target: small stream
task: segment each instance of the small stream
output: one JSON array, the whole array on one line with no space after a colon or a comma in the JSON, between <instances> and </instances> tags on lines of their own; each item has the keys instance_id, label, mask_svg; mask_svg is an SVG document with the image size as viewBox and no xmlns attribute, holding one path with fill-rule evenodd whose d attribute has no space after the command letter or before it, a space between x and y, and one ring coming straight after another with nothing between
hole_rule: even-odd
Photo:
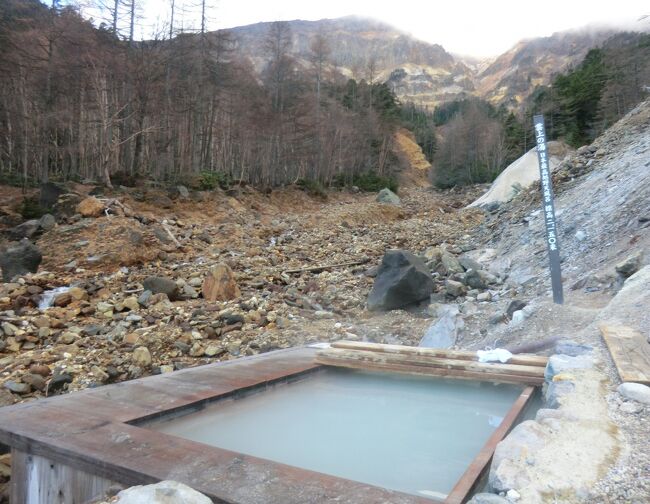
<instances>
[{"instance_id":1,"label":"small stream","mask_svg":"<svg viewBox=\"0 0 650 504\"><path fill-rule=\"evenodd\" d=\"M51 307L57 295L64 293L70 290L70 286L63 286L48 290L43 292L39 301L38 308L40 311L44 311Z\"/></svg>"}]
</instances>

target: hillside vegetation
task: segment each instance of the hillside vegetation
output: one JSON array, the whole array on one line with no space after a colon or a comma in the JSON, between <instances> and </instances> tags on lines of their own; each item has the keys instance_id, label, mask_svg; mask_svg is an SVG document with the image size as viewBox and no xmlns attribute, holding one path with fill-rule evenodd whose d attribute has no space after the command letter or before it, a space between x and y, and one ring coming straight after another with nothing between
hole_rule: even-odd
<instances>
[{"instance_id":1,"label":"hillside vegetation","mask_svg":"<svg viewBox=\"0 0 650 504\"><path fill-rule=\"evenodd\" d=\"M281 22L269 24L263 37L263 69L259 77L248 60L237 52L233 37L227 32L178 34L172 24L168 32L145 42L134 41L134 28L122 38L110 25L96 28L71 8L47 8L37 0L11 0L0 3L0 58L0 172L5 180L26 185L51 179L101 180L106 185L130 185L142 178L179 181L200 190L237 181L267 188L304 180L327 184L335 180L349 180L372 171L376 176L390 176L391 166L390 142L399 114L393 94L382 83L351 80L324 70L331 51L328 40L316 36L309 42L309 66L298 66L290 50L293 38L290 24ZM132 11L129 15L137 28L137 18Z\"/></svg>"},{"instance_id":2,"label":"hillside vegetation","mask_svg":"<svg viewBox=\"0 0 650 504\"><path fill-rule=\"evenodd\" d=\"M602 47L590 50L582 62L564 74L557 75L550 86L539 87L535 90L528 108L543 113L547 118L550 138L564 138L570 145L577 147L590 142L622 117L647 96L650 91L650 34L621 33L607 40Z\"/></svg>"},{"instance_id":3,"label":"hillside vegetation","mask_svg":"<svg viewBox=\"0 0 650 504\"><path fill-rule=\"evenodd\" d=\"M471 69L438 46L421 42L382 23L353 17L331 20L264 23L208 33L203 22L196 33L181 32L173 22L146 42L133 38L140 28L134 8L102 9L109 22L96 26L70 7L48 7L36 0L6 0L0 8L0 118L0 181L27 186L50 180L86 180L128 186L147 179L184 185L201 190L247 183L266 189L294 183L317 195L329 186L355 185L368 191L380 186L396 187L399 151L393 137L400 127L409 128L427 160L433 163L432 180L441 188L492 181L505 167L532 147L530 128L533 113L545 113L550 137L578 146L589 142L647 95L650 78L650 34L620 33L588 52L613 32L569 33L521 43L481 71Z\"/></svg>"},{"instance_id":4,"label":"hillside vegetation","mask_svg":"<svg viewBox=\"0 0 650 504\"><path fill-rule=\"evenodd\" d=\"M534 146L531 135L532 115L540 113L545 116L549 139L559 139L576 148L589 143L643 100L650 91L650 35L637 33L620 33L608 39L601 47L591 49L580 63L564 72L556 74L548 86L537 86L519 111L509 112L503 105L497 109L489 102L475 98L451 101L435 108L433 118L441 137L435 161L436 169L433 175L434 182L442 188L481 182L490 182L507 166Z\"/></svg>"}]
</instances>

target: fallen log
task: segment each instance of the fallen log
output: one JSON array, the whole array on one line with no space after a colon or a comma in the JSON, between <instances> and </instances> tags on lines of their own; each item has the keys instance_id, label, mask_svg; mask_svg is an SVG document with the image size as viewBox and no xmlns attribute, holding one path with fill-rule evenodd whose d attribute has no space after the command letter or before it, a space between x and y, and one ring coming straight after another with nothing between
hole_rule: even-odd
<instances>
[{"instance_id":1,"label":"fallen log","mask_svg":"<svg viewBox=\"0 0 650 504\"><path fill-rule=\"evenodd\" d=\"M313 272L325 270L350 266L360 265L368 263L371 260L368 258L363 258L363 259L352 261L340 263L325 265L313 266L302 268L282 271L282 273L287 274L293 274L307 272Z\"/></svg>"}]
</instances>

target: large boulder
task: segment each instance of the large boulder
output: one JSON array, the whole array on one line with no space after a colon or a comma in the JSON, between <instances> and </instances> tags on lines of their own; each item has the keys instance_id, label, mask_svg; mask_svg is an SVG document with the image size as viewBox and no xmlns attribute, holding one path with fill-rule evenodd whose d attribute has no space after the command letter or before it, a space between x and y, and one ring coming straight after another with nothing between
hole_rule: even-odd
<instances>
[{"instance_id":1,"label":"large boulder","mask_svg":"<svg viewBox=\"0 0 650 504\"><path fill-rule=\"evenodd\" d=\"M464 327L464 322L461 316L457 305L442 305L438 311L439 318L427 329L419 344L420 347L436 348L451 348L456 342Z\"/></svg>"},{"instance_id":2,"label":"large boulder","mask_svg":"<svg viewBox=\"0 0 650 504\"><path fill-rule=\"evenodd\" d=\"M82 201L82 197L77 194L73 193L67 193L59 196L59 197L52 210L53 214L57 217L71 217L77 213L77 207L80 203Z\"/></svg>"},{"instance_id":3,"label":"large boulder","mask_svg":"<svg viewBox=\"0 0 650 504\"><path fill-rule=\"evenodd\" d=\"M231 300L240 297L241 293L231 269L227 264L221 263L214 266L205 278L202 287L202 293L204 298L210 302Z\"/></svg>"},{"instance_id":4,"label":"large boulder","mask_svg":"<svg viewBox=\"0 0 650 504\"><path fill-rule=\"evenodd\" d=\"M472 269L468 269L464 277L464 282L469 288L482 290L483 289L487 289L489 285L494 284L500 283L499 279L494 275L488 272L481 269L476 270Z\"/></svg>"},{"instance_id":5,"label":"large boulder","mask_svg":"<svg viewBox=\"0 0 650 504\"><path fill-rule=\"evenodd\" d=\"M91 196L82 200L76 207L76 211L84 217L99 217L104 214L105 205L95 197Z\"/></svg>"},{"instance_id":6,"label":"large boulder","mask_svg":"<svg viewBox=\"0 0 650 504\"><path fill-rule=\"evenodd\" d=\"M399 197L393 192L389 188L384 188L377 194L376 201L380 203L395 205L400 205L401 201Z\"/></svg>"},{"instance_id":7,"label":"large boulder","mask_svg":"<svg viewBox=\"0 0 650 504\"><path fill-rule=\"evenodd\" d=\"M620 274L624 278L628 278L639 270L641 266L642 258L643 257L641 252L637 252L637 253L627 258L623 261L617 264L615 268L616 272Z\"/></svg>"},{"instance_id":8,"label":"large boulder","mask_svg":"<svg viewBox=\"0 0 650 504\"><path fill-rule=\"evenodd\" d=\"M646 404L650 404L650 387L639 383L625 382L618 386L617 391L623 396L628 399L637 401Z\"/></svg>"},{"instance_id":9,"label":"large boulder","mask_svg":"<svg viewBox=\"0 0 650 504\"><path fill-rule=\"evenodd\" d=\"M524 189L529 187L540 180L536 147L533 148L509 165L495 180L488 191L478 199L468 206L472 207L479 206L491 212L499 208L499 204L509 201ZM547 150L549 165L552 172L560 164L567 152L567 146L557 141L547 142Z\"/></svg>"},{"instance_id":10,"label":"large boulder","mask_svg":"<svg viewBox=\"0 0 650 504\"><path fill-rule=\"evenodd\" d=\"M434 289L434 282L424 262L419 258L409 252L401 250L389 250L384 255L372 289L369 295L367 303L370 310L389 310L401 308L429 298Z\"/></svg>"},{"instance_id":11,"label":"large boulder","mask_svg":"<svg viewBox=\"0 0 650 504\"><path fill-rule=\"evenodd\" d=\"M183 185L179 185L176 189L178 195L180 199L184 199L185 200L190 198L190 194L188 189L184 186Z\"/></svg>"},{"instance_id":12,"label":"large boulder","mask_svg":"<svg viewBox=\"0 0 650 504\"><path fill-rule=\"evenodd\" d=\"M463 267L459 261L454 255L447 251L443 250L440 257L440 261L437 267L437 271L441 274L446 276L450 276L456 273L462 273L465 271Z\"/></svg>"},{"instance_id":13,"label":"large boulder","mask_svg":"<svg viewBox=\"0 0 650 504\"><path fill-rule=\"evenodd\" d=\"M175 281L164 277L150 276L145 279L143 283L143 287L145 291L149 291L154 294L165 294L171 301L178 300L180 296L180 292L178 286Z\"/></svg>"},{"instance_id":14,"label":"large boulder","mask_svg":"<svg viewBox=\"0 0 650 504\"><path fill-rule=\"evenodd\" d=\"M482 290L487 288L487 283L485 279L480 270L469 269L466 274L464 280L466 285L473 289L478 289Z\"/></svg>"},{"instance_id":15,"label":"large boulder","mask_svg":"<svg viewBox=\"0 0 650 504\"><path fill-rule=\"evenodd\" d=\"M477 261L466 255L462 255L457 259L461 265L466 271L471 269L477 271L482 269L482 265Z\"/></svg>"},{"instance_id":16,"label":"large boulder","mask_svg":"<svg viewBox=\"0 0 650 504\"><path fill-rule=\"evenodd\" d=\"M53 207L57 203L59 196L65 193L65 189L57 184L51 182L47 182L42 184L40 188L39 201L40 206L44 208L49 209Z\"/></svg>"},{"instance_id":17,"label":"large boulder","mask_svg":"<svg viewBox=\"0 0 650 504\"><path fill-rule=\"evenodd\" d=\"M489 474L489 483L491 488L499 492L504 492L514 488L521 488L527 485L529 481L526 471L526 461L530 458L534 458L536 454L546 443L546 434L544 428L538 423L532 420L526 420L515 427L497 446L494 453Z\"/></svg>"},{"instance_id":18,"label":"large boulder","mask_svg":"<svg viewBox=\"0 0 650 504\"><path fill-rule=\"evenodd\" d=\"M44 214L39 220L39 224L40 228L44 231L49 231L53 229L56 225L56 220L54 216L50 214Z\"/></svg>"},{"instance_id":19,"label":"large boulder","mask_svg":"<svg viewBox=\"0 0 650 504\"><path fill-rule=\"evenodd\" d=\"M445 292L450 296L454 298L458 297L463 296L467 293L467 289L463 283L449 279L445 280Z\"/></svg>"},{"instance_id":20,"label":"large boulder","mask_svg":"<svg viewBox=\"0 0 650 504\"><path fill-rule=\"evenodd\" d=\"M120 491L117 496L116 504L213 504L211 499L188 486L179 482L166 480L153 484L136 486Z\"/></svg>"},{"instance_id":21,"label":"large boulder","mask_svg":"<svg viewBox=\"0 0 650 504\"><path fill-rule=\"evenodd\" d=\"M18 241L24 238L31 239L36 236L40 229L40 221L37 219L28 220L9 230L9 235L12 240Z\"/></svg>"},{"instance_id":22,"label":"large boulder","mask_svg":"<svg viewBox=\"0 0 650 504\"><path fill-rule=\"evenodd\" d=\"M19 243L6 249L4 252L0 253L0 267L2 270L4 282L9 282L14 276L37 272L39 266L42 260L42 255L39 249L33 244L27 240L24 240Z\"/></svg>"},{"instance_id":23,"label":"large boulder","mask_svg":"<svg viewBox=\"0 0 650 504\"><path fill-rule=\"evenodd\" d=\"M588 369L594 367L594 361L592 357L586 354L575 356L557 354L551 356L548 361L545 371L545 378L549 383L557 375L569 372L578 369Z\"/></svg>"}]
</instances>

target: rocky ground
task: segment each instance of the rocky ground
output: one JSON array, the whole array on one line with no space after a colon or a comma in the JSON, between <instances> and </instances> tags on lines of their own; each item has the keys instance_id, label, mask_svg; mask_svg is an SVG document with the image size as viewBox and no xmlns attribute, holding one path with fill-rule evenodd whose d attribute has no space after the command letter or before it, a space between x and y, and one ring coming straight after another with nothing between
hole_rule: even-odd
<instances>
[{"instance_id":1,"label":"rocky ground","mask_svg":"<svg viewBox=\"0 0 650 504\"><path fill-rule=\"evenodd\" d=\"M156 373L311 342L344 338L417 343L432 315L423 310L375 314L365 311L365 301L373 281L372 271L387 248L404 248L421 253L439 243L447 243L452 250L482 218L480 211L457 212L473 194L440 194L417 189L405 191L400 207L375 202L374 195L335 193L326 201L316 200L299 191L289 190L266 196L244 189L236 197L223 194L194 195L202 201L175 199L166 210L157 204L168 197L156 191L141 198L127 190L100 198L103 205L115 197L127 211L113 205L108 215L84 218L76 214L41 234L35 242L44 254L40 270L0 286L0 317L3 333L0 381L15 392L2 398L5 403ZM232 270L238 293L231 299L206 299L202 290L213 266L221 264ZM56 294L51 308L40 310L37 306L45 294L60 287L72 287L69 291ZM155 277L153 290L163 292L143 296L145 279ZM292 271L330 265L322 270Z\"/></svg>"},{"instance_id":2,"label":"rocky ground","mask_svg":"<svg viewBox=\"0 0 650 504\"><path fill-rule=\"evenodd\" d=\"M326 201L293 188L263 194L245 186L228 191L192 192L180 186L170 191L153 187L119 188L106 193L93 186L72 185L53 197L53 217L22 223L15 210L23 195L13 188L0 188L0 215L4 267L10 257L28 258L40 251L43 260L37 273L20 275L0 285L0 406L38 398L305 343L343 339L416 345L424 335L441 345L472 349L504 347L551 353L556 339L571 339L594 346L601 362L599 369L611 379L603 388L611 417L621 434L621 457L588 496L589 502L647 502L650 490L642 475L650 473L650 454L647 431L649 407L623 400L615 391L617 376L597 331L597 321L619 321L648 334L647 277L640 282L646 291L622 290L626 279L643 268L650 239L650 181L647 161L650 150L650 106L645 103L595 143L567 157L555 173L566 299L564 307L551 303L539 198L536 190L525 191L509 204L482 209L465 209L485 188L442 193L416 185L400 190L400 205L378 203L374 195L350 191L330 192ZM383 255L387 249L405 249L420 257L433 280L433 293L424 302L396 311L368 311L366 303ZM9 478L8 455L0 455L0 482ZM31 250L21 238L32 240L38 250Z\"/></svg>"}]
</instances>

